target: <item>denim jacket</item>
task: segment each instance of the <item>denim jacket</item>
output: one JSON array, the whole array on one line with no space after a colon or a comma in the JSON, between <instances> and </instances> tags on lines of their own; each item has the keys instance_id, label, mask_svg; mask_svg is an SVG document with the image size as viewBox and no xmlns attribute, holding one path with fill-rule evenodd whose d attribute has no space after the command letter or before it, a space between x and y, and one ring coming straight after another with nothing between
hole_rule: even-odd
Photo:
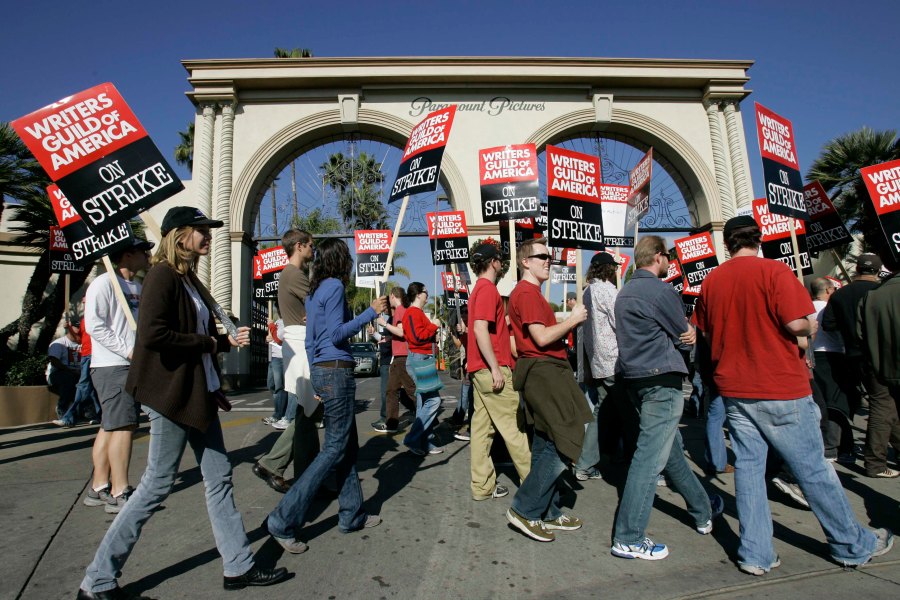
<instances>
[{"instance_id":1,"label":"denim jacket","mask_svg":"<svg viewBox=\"0 0 900 600\"><path fill-rule=\"evenodd\" d=\"M615 306L616 335L619 354L616 372L629 379L648 377L672 372L687 374L685 363L678 349L690 349L679 341L679 336L688 329L683 302L674 288L644 269L637 269L618 295Z\"/></svg>"}]
</instances>

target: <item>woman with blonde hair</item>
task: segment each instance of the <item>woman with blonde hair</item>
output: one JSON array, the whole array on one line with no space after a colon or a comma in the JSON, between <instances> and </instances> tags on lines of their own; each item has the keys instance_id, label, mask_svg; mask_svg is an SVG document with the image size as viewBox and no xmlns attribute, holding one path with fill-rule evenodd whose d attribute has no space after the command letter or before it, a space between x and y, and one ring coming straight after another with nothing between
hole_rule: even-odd
<instances>
[{"instance_id":1,"label":"woman with blonde hair","mask_svg":"<svg viewBox=\"0 0 900 600\"><path fill-rule=\"evenodd\" d=\"M222 395L215 353L249 345L249 327L239 327L237 339L217 333L212 315L213 300L194 272L200 257L209 254L212 227L221 227L224 222L209 219L200 211L190 207L174 207L167 212L162 224L162 240L144 281L135 346L126 389L143 407L150 419L150 442L146 469L138 486L110 526L86 572L77 599L129 597L118 587L117 578L139 537L143 525L171 492L185 447L189 444L200 467L206 490L207 508L216 543L224 564L224 588L228 590L279 583L289 576L285 568L265 569L256 566L241 517L234 503L231 469L217 412Z\"/></svg>"}]
</instances>

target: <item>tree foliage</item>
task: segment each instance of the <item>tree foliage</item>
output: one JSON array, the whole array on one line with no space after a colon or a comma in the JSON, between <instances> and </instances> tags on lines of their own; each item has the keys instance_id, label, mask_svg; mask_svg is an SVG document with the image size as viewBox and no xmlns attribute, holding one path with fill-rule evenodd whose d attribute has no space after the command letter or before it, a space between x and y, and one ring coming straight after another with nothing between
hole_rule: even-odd
<instances>
[{"instance_id":1,"label":"tree foliage","mask_svg":"<svg viewBox=\"0 0 900 600\"><path fill-rule=\"evenodd\" d=\"M382 199L381 185L386 177L381 171L381 166L374 157L364 152L356 157L348 157L339 152L330 156L328 161L319 166L323 179L323 183L337 198L338 213L348 230L386 229L388 225L387 220L387 210Z\"/></svg>"},{"instance_id":2,"label":"tree foliage","mask_svg":"<svg viewBox=\"0 0 900 600\"><path fill-rule=\"evenodd\" d=\"M276 47L274 50L274 58L309 58L313 57L313 53L311 49L305 48L295 48L291 49Z\"/></svg>"},{"instance_id":3,"label":"tree foliage","mask_svg":"<svg viewBox=\"0 0 900 600\"><path fill-rule=\"evenodd\" d=\"M174 148L174 156L176 163L187 167L189 171L193 170L194 137L195 131L195 123L189 123L186 130L178 132L180 140L179 144Z\"/></svg>"}]
</instances>

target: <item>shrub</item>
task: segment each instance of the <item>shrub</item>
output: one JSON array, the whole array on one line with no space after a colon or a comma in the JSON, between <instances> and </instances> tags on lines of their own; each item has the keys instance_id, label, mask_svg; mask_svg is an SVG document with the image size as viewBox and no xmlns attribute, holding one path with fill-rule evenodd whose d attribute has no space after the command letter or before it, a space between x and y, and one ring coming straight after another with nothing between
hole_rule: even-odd
<instances>
[{"instance_id":1,"label":"shrub","mask_svg":"<svg viewBox=\"0 0 900 600\"><path fill-rule=\"evenodd\" d=\"M24 354L16 352L10 352L3 355L4 368L0 378L6 386L47 385L45 374L48 358L46 354Z\"/></svg>"}]
</instances>

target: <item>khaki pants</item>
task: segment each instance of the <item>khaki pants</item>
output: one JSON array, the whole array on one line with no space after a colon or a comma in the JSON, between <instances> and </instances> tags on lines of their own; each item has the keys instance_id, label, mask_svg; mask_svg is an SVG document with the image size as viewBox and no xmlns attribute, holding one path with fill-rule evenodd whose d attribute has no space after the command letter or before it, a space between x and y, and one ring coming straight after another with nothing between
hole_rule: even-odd
<instances>
[{"instance_id":1,"label":"khaki pants","mask_svg":"<svg viewBox=\"0 0 900 600\"><path fill-rule=\"evenodd\" d=\"M471 479L471 486L473 497L479 499L491 496L496 485L496 473L490 455L490 451L495 433L499 432L503 439L522 482L529 474L531 463L531 455L526 434L520 427L519 413L520 409L519 394L513 389L512 372L508 367L501 367L505 381L505 387L498 393L493 391L490 369L479 370L471 376L474 393L474 411L470 425Z\"/></svg>"}]
</instances>

